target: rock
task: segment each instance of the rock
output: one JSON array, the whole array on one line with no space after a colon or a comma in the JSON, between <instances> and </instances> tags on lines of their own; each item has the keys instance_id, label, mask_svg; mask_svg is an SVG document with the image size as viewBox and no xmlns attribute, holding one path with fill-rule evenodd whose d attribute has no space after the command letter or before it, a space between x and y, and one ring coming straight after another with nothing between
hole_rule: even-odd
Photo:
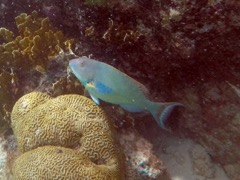
<instances>
[{"instance_id":1,"label":"rock","mask_svg":"<svg viewBox=\"0 0 240 180\"><path fill-rule=\"evenodd\" d=\"M201 86L194 89L185 89L186 93L184 96L183 100L186 105L186 110L183 117L180 121L180 128L183 128L184 134L200 143L208 152L215 162L220 163L226 170L230 178L233 177L240 177L240 170L239 166L235 166L240 162L240 152L236 150L240 148L240 142L239 144L240 136L240 112L240 99L238 95L237 87L225 82L212 84L210 83L206 83ZM209 175L211 174L209 171Z\"/></svg>"},{"instance_id":2,"label":"rock","mask_svg":"<svg viewBox=\"0 0 240 180\"><path fill-rule=\"evenodd\" d=\"M126 158L126 159L129 169L133 171L134 172L131 173L136 174L134 178L131 179L138 179L140 180L145 179L152 180L154 179L169 180L171 179L168 174L166 168L164 164L160 159L161 158L157 157L153 150L153 144L152 144L147 140L135 131L133 130L121 130L119 136L120 144L122 145Z\"/></svg>"}]
</instances>

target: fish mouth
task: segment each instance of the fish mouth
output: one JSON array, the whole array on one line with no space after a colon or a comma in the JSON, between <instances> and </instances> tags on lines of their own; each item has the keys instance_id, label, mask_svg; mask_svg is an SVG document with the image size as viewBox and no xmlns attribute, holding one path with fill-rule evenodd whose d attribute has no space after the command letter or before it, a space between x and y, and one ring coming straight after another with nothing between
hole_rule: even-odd
<instances>
[{"instance_id":1,"label":"fish mouth","mask_svg":"<svg viewBox=\"0 0 240 180\"><path fill-rule=\"evenodd\" d=\"M75 58L77 59L73 59L69 61L69 66L71 66L79 64L79 60L78 62L79 59Z\"/></svg>"}]
</instances>

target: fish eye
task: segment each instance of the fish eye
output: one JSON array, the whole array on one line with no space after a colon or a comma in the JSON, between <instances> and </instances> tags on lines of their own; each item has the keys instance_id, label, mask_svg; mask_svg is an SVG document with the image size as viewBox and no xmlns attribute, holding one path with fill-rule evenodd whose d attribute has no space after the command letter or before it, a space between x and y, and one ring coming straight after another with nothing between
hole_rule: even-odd
<instances>
[{"instance_id":1,"label":"fish eye","mask_svg":"<svg viewBox=\"0 0 240 180\"><path fill-rule=\"evenodd\" d=\"M83 62L85 61L81 61L80 63L80 67L83 67L85 63Z\"/></svg>"}]
</instances>

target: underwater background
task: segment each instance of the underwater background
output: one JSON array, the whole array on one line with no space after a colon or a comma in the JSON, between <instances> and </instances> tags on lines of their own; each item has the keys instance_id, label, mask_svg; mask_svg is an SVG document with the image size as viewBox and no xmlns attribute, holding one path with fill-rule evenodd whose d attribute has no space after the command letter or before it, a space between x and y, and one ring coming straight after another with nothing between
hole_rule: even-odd
<instances>
[{"instance_id":1,"label":"underwater background","mask_svg":"<svg viewBox=\"0 0 240 180\"><path fill-rule=\"evenodd\" d=\"M240 52L240 2L236 0L123 0L42 0L0 0L0 168L0 179L27 179L32 171L37 171L35 179L39 179L43 173L37 167L42 166L53 176L60 175L55 179L83 179L87 177L91 179L154 179L193 180L197 179L216 180L240 180ZM93 102L83 97L84 89L68 67L69 60L79 56L87 56L109 64L145 85L150 92L150 99L157 102L170 102L175 101L184 104L184 108L176 108L167 121L167 127L172 131L167 131L158 127L152 116L147 113L129 113L118 106L102 102L100 106L95 106ZM66 169L66 174L53 173L52 168L56 173L59 169ZM81 165L68 164L68 159ZM85 165L92 168L89 175ZM61 161L58 156L59 153L63 154L60 158L66 158ZM40 157L32 164L34 157ZM46 175L43 179L52 179ZM54 161L56 157L60 162Z\"/></svg>"}]
</instances>

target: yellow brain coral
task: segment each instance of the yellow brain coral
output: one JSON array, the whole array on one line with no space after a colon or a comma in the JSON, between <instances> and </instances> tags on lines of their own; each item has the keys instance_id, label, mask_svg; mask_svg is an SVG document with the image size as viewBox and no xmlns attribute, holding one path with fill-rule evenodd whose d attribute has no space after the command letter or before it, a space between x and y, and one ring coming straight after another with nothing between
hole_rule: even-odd
<instances>
[{"instance_id":1,"label":"yellow brain coral","mask_svg":"<svg viewBox=\"0 0 240 180\"><path fill-rule=\"evenodd\" d=\"M9 112L12 108L13 103L15 102L17 97L19 97L23 90L21 81L26 81L26 77L32 76L39 77L34 73L34 69L39 72L44 73L49 66L49 62L60 55L64 55L64 58L58 58L63 60L64 65L64 61L63 59L69 56L72 52L71 47L73 40L66 37L58 28L54 27L48 18L44 18L39 15L35 10L30 14L22 13L15 18L17 31L13 32L3 27L0 27L0 126L4 123L3 119L9 120Z\"/></svg>"},{"instance_id":2,"label":"yellow brain coral","mask_svg":"<svg viewBox=\"0 0 240 180\"><path fill-rule=\"evenodd\" d=\"M83 179L92 180L111 180L111 176L103 170L105 166L97 165L93 163L87 158L77 153L73 150L67 148L54 146L44 146L25 153L18 157L15 162L13 166L13 173L15 177L15 180L24 180L28 179L47 180L45 179L54 180L52 179L60 180L64 180L68 179L75 180L85 180Z\"/></svg>"},{"instance_id":3,"label":"yellow brain coral","mask_svg":"<svg viewBox=\"0 0 240 180\"><path fill-rule=\"evenodd\" d=\"M52 98L46 94L38 92L33 92L22 97L17 101L13 108L11 117L13 130L17 140L19 150L23 153L41 146L51 145L67 147L77 149L77 152L85 157L89 158L93 163L105 165L104 166L103 170L107 172L111 177L111 179L124 179L124 165L123 156L114 137L112 125L103 110L96 105L89 99L85 97L77 95L64 95Z\"/></svg>"}]
</instances>

